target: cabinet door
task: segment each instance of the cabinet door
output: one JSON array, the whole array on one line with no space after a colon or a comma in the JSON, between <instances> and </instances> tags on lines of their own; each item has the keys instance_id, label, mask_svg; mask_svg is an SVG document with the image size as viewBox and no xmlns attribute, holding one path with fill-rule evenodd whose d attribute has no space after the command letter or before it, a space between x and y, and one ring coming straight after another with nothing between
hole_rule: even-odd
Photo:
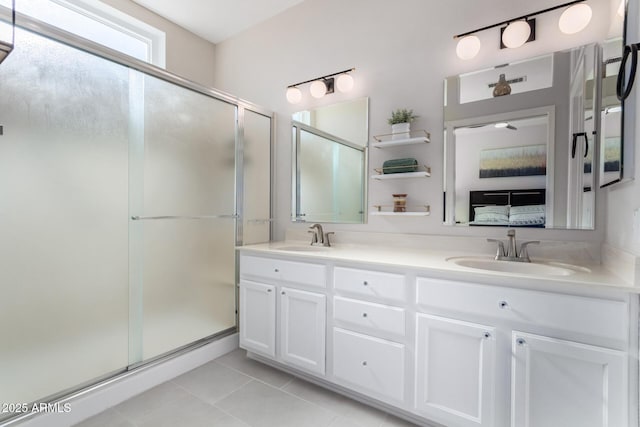
<instances>
[{"instance_id":1,"label":"cabinet door","mask_svg":"<svg viewBox=\"0 0 640 427\"><path fill-rule=\"evenodd\" d=\"M250 351L254 351L268 356L275 357L276 295L275 286L248 281L241 281L240 284L240 347Z\"/></svg>"},{"instance_id":2,"label":"cabinet door","mask_svg":"<svg viewBox=\"0 0 640 427\"><path fill-rule=\"evenodd\" d=\"M627 392L627 358L624 352L519 332L513 332L512 337L512 427L604 427L627 426L628 403Z\"/></svg>"},{"instance_id":3,"label":"cabinet door","mask_svg":"<svg viewBox=\"0 0 640 427\"><path fill-rule=\"evenodd\" d=\"M281 357L284 362L321 374L325 374L326 295L282 287L281 292L281 312L280 345Z\"/></svg>"},{"instance_id":4,"label":"cabinet door","mask_svg":"<svg viewBox=\"0 0 640 427\"><path fill-rule=\"evenodd\" d=\"M424 415L447 425L464 426L483 426L490 427L494 426L495 353L496 345L494 328L472 323L423 314L417 314L417 350L416 365L417 379L416 410Z\"/></svg>"}]
</instances>

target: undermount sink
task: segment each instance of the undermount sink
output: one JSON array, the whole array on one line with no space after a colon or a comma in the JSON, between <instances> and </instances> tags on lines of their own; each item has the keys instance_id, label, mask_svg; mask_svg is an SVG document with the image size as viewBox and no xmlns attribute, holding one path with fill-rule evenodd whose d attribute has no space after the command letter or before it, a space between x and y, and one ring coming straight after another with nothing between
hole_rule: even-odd
<instances>
[{"instance_id":1,"label":"undermount sink","mask_svg":"<svg viewBox=\"0 0 640 427\"><path fill-rule=\"evenodd\" d=\"M588 268L556 262L539 262L533 261L529 263L497 260L489 257L453 257L446 260L460 266L481 270L508 273L533 275L544 276L568 276L580 272L590 272Z\"/></svg>"},{"instance_id":2,"label":"undermount sink","mask_svg":"<svg viewBox=\"0 0 640 427\"><path fill-rule=\"evenodd\" d=\"M304 245L296 245L292 246L287 246L277 247L276 250L295 252L321 252L330 251L331 247L318 246Z\"/></svg>"}]
</instances>

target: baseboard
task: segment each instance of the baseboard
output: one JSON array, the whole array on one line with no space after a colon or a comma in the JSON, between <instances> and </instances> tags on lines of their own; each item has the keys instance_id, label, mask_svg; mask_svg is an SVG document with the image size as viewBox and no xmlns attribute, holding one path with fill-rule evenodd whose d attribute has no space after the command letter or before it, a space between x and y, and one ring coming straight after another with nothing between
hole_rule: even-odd
<instances>
[{"instance_id":1,"label":"baseboard","mask_svg":"<svg viewBox=\"0 0 640 427\"><path fill-rule=\"evenodd\" d=\"M39 427L68 427L93 416L128 399L217 358L238 348L238 334L234 333L198 348L148 367L141 367L134 371L124 374L120 377L109 380L85 393L80 394L63 401L70 404L70 412L43 413L18 420L10 421L0 426Z\"/></svg>"}]
</instances>

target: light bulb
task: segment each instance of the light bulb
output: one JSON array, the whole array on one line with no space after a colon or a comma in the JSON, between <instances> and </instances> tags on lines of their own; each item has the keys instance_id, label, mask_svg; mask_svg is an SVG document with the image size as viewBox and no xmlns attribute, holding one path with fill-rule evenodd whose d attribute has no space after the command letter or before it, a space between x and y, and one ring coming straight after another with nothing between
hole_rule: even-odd
<instances>
[{"instance_id":1,"label":"light bulb","mask_svg":"<svg viewBox=\"0 0 640 427\"><path fill-rule=\"evenodd\" d=\"M286 97L288 102L292 104L296 104L300 102L302 99L302 92L296 87L289 87L286 92Z\"/></svg>"},{"instance_id":2,"label":"light bulb","mask_svg":"<svg viewBox=\"0 0 640 427\"><path fill-rule=\"evenodd\" d=\"M509 48L516 48L524 45L529 38L531 34L531 28L529 22L525 20L520 20L510 23L504 30L502 36L502 40L504 45Z\"/></svg>"},{"instance_id":3,"label":"light bulb","mask_svg":"<svg viewBox=\"0 0 640 427\"><path fill-rule=\"evenodd\" d=\"M310 91L311 95L315 98L321 98L326 94L327 88L326 84L321 80L315 80L310 86Z\"/></svg>"},{"instance_id":4,"label":"light bulb","mask_svg":"<svg viewBox=\"0 0 640 427\"><path fill-rule=\"evenodd\" d=\"M566 34L574 34L583 30L589 23L592 17L592 10L589 5L583 3L577 4L570 7L565 10L560 17L558 24L560 31Z\"/></svg>"},{"instance_id":5,"label":"light bulb","mask_svg":"<svg viewBox=\"0 0 640 427\"><path fill-rule=\"evenodd\" d=\"M336 81L336 86L338 90L338 91L343 93L348 92L352 90L354 86L354 81L353 77L349 74L343 74L339 76L338 77Z\"/></svg>"},{"instance_id":6,"label":"light bulb","mask_svg":"<svg viewBox=\"0 0 640 427\"><path fill-rule=\"evenodd\" d=\"M480 39L477 36L471 35L460 39L457 45L456 49L456 53L459 58L464 60L468 60L474 58L478 53L481 47Z\"/></svg>"}]
</instances>

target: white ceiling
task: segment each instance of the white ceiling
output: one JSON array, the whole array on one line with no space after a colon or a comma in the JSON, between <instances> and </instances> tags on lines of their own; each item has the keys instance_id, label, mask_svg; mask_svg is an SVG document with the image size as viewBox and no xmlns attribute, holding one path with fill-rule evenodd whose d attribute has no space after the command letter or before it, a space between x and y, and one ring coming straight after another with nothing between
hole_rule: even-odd
<instances>
[{"instance_id":1,"label":"white ceiling","mask_svg":"<svg viewBox=\"0 0 640 427\"><path fill-rule=\"evenodd\" d=\"M133 0L133 1L200 36L214 43L218 43L278 14L305 0L164 0Z\"/></svg>"}]
</instances>

